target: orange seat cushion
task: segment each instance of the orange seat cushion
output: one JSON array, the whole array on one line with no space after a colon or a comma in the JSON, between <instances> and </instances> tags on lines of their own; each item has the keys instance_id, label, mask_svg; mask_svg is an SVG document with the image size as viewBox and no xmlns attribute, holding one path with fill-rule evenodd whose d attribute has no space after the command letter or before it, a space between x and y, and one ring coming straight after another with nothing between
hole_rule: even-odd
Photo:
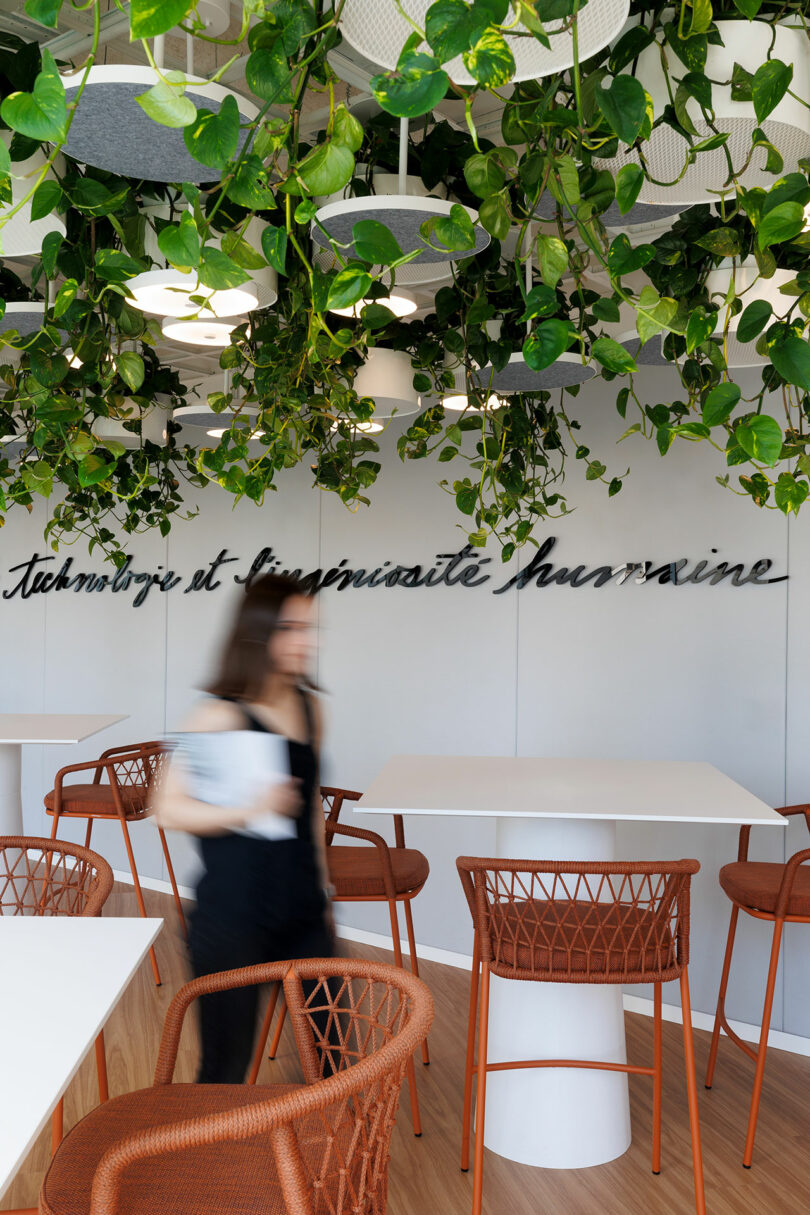
<instances>
[{"instance_id":1,"label":"orange seat cushion","mask_svg":"<svg viewBox=\"0 0 810 1215\"><path fill-rule=\"evenodd\" d=\"M107 783L63 785L60 814L88 817L118 817L112 787ZM140 785L119 786L119 792L126 817L132 819L144 817L147 811L148 793L146 786ZM52 815L54 813L55 791L51 790L43 799L47 812Z\"/></svg>"},{"instance_id":2,"label":"orange seat cushion","mask_svg":"<svg viewBox=\"0 0 810 1215\"><path fill-rule=\"evenodd\" d=\"M373 846L344 846L335 844L326 849L331 881L335 889L335 900L363 897L385 899L386 895L382 865L377 848ZM419 889L429 877L429 865L426 857L419 850L403 848L391 848L389 852L393 873L395 894L405 894Z\"/></svg>"},{"instance_id":3,"label":"orange seat cushion","mask_svg":"<svg viewBox=\"0 0 810 1215\"><path fill-rule=\"evenodd\" d=\"M779 890L785 871L785 864L760 862L736 862L725 865L720 871L719 878L721 887L732 900L750 909L774 914ZM796 872L786 914L810 918L810 868L800 865Z\"/></svg>"},{"instance_id":4,"label":"orange seat cushion","mask_svg":"<svg viewBox=\"0 0 810 1215\"><path fill-rule=\"evenodd\" d=\"M628 975L643 973L645 981L658 981L657 976L673 970L677 964L674 944L668 917L630 904L600 903L569 901L524 900L519 902L496 904L492 910L493 972L507 977L516 970L530 972L538 978L608 981L622 982Z\"/></svg>"},{"instance_id":5,"label":"orange seat cushion","mask_svg":"<svg viewBox=\"0 0 810 1215\"><path fill-rule=\"evenodd\" d=\"M123 1172L120 1194L115 1204L116 1215L200 1215L206 1212L234 1215L285 1215L288 1209L284 1202L268 1133L241 1140L231 1140L165 1153L131 1164ZM88 1215L92 1182L99 1160L112 1145L144 1129L166 1127L168 1137L171 1124L261 1102L295 1090L298 1086L283 1085L268 1086L172 1084L133 1092L107 1101L81 1120L64 1139L50 1165L40 1193L40 1215ZM313 1185L312 1199L314 1215L324 1215L337 1209L341 1159L351 1152L351 1135L355 1121L341 1102L295 1124L297 1138L310 1176L323 1179L323 1186ZM364 1162L359 1147L348 1162L348 1178L360 1177Z\"/></svg>"}]
</instances>

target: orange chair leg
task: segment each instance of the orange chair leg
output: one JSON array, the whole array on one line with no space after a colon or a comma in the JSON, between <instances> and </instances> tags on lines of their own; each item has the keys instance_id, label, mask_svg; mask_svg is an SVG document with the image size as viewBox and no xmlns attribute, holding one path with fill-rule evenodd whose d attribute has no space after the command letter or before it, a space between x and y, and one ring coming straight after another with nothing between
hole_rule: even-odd
<instances>
[{"instance_id":1,"label":"orange chair leg","mask_svg":"<svg viewBox=\"0 0 810 1215\"><path fill-rule=\"evenodd\" d=\"M476 1104L474 1161L473 1170L473 1215L481 1215L482 1204L485 1111L489 1000L490 973L489 965L485 963L482 969L482 976L480 992L480 1007Z\"/></svg>"},{"instance_id":2,"label":"orange chair leg","mask_svg":"<svg viewBox=\"0 0 810 1215\"><path fill-rule=\"evenodd\" d=\"M467 1042L465 1069L462 1133L461 1170L466 1172L469 1168L469 1156L471 1121L472 1088L475 1054L475 1033L478 1005L480 958L479 936L475 932L470 988Z\"/></svg>"},{"instance_id":3,"label":"orange chair leg","mask_svg":"<svg viewBox=\"0 0 810 1215\"><path fill-rule=\"evenodd\" d=\"M653 1101L653 1131L652 1172L657 1175L661 1170L661 1129L662 1107L662 986L657 982L654 986L654 1052Z\"/></svg>"},{"instance_id":4,"label":"orange chair leg","mask_svg":"<svg viewBox=\"0 0 810 1215\"><path fill-rule=\"evenodd\" d=\"M268 1059L274 1060L277 1054L287 1014L287 1004L282 990L280 1011L273 1038L268 1053Z\"/></svg>"},{"instance_id":5,"label":"orange chair leg","mask_svg":"<svg viewBox=\"0 0 810 1215\"><path fill-rule=\"evenodd\" d=\"M188 942L188 934L186 922L182 905L171 860L165 833L162 828L158 828L160 838L166 863L175 904L179 918L184 939Z\"/></svg>"},{"instance_id":6,"label":"orange chair leg","mask_svg":"<svg viewBox=\"0 0 810 1215\"><path fill-rule=\"evenodd\" d=\"M135 894L140 914L143 918L147 918L147 914L139 879L133 850L126 820L121 818L121 822L127 854L133 879ZM154 946L149 948L149 955L156 985L161 985L161 981Z\"/></svg>"},{"instance_id":7,"label":"orange chair leg","mask_svg":"<svg viewBox=\"0 0 810 1215\"><path fill-rule=\"evenodd\" d=\"M404 909L409 947L410 960L412 973L418 977L419 973L412 914L411 901L409 898L404 901ZM427 1066L430 1062L428 1043L426 1038L422 1043L421 1050L423 1065Z\"/></svg>"},{"instance_id":8,"label":"orange chair leg","mask_svg":"<svg viewBox=\"0 0 810 1215\"><path fill-rule=\"evenodd\" d=\"M60 817L59 813L55 810L53 814L53 819L51 832L50 836L51 840L57 839L57 834L59 818Z\"/></svg>"},{"instance_id":9,"label":"orange chair leg","mask_svg":"<svg viewBox=\"0 0 810 1215\"><path fill-rule=\"evenodd\" d=\"M696 1074L688 974L688 968L684 967L680 977L680 983L687 1089L693 1162L696 1210L697 1215L706 1215L706 1209L699 1121Z\"/></svg>"},{"instance_id":10,"label":"orange chair leg","mask_svg":"<svg viewBox=\"0 0 810 1215\"><path fill-rule=\"evenodd\" d=\"M779 958L782 931L784 920L775 920L770 962L764 1005L751 1105L743 1161L744 1168L751 1168L756 1129L765 1065L770 1023Z\"/></svg>"},{"instance_id":11,"label":"orange chair leg","mask_svg":"<svg viewBox=\"0 0 810 1215\"><path fill-rule=\"evenodd\" d=\"M105 1046L103 1029L98 1035L95 1042L95 1050L99 1096L99 1102L102 1103L108 1100L109 1096Z\"/></svg>"},{"instance_id":12,"label":"orange chair leg","mask_svg":"<svg viewBox=\"0 0 810 1215\"><path fill-rule=\"evenodd\" d=\"M52 1154L54 1154L59 1146L62 1140L64 1132L64 1099L61 1098L52 1115Z\"/></svg>"},{"instance_id":13,"label":"orange chair leg","mask_svg":"<svg viewBox=\"0 0 810 1215\"><path fill-rule=\"evenodd\" d=\"M84 846L89 849L92 834L93 824L93 819L88 817L87 824L86 833Z\"/></svg>"},{"instance_id":14,"label":"orange chair leg","mask_svg":"<svg viewBox=\"0 0 810 1215\"><path fill-rule=\"evenodd\" d=\"M270 993L266 1012L258 1038L253 1060L247 1082L248 1084L255 1085L262 1060L278 998L281 989L280 984L274 984Z\"/></svg>"},{"instance_id":15,"label":"orange chair leg","mask_svg":"<svg viewBox=\"0 0 810 1215\"><path fill-rule=\"evenodd\" d=\"M415 1072L412 1059L408 1061L407 1074L409 1088L413 1130L416 1137L421 1136L421 1120L418 1105ZM388 900L395 965L400 969L404 969L401 945L396 900Z\"/></svg>"},{"instance_id":16,"label":"orange chair leg","mask_svg":"<svg viewBox=\"0 0 810 1215\"><path fill-rule=\"evenodd\" d=\"M736 904L732 904L731 916L722 972L715 1019L705 1082L705 1087L709 1090L712 1086L718 1051L721 1028L721 1018L724 1014L725 1002L737 925L739 910Z\"/></svg>"}]
</instances>

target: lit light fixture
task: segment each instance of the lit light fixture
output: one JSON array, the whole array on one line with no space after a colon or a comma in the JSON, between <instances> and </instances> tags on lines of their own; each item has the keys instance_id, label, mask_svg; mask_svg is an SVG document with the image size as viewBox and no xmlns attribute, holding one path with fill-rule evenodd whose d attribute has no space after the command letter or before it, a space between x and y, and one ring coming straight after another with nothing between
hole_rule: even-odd
<instances>
[{"instance_id":1,"label":"lit light fixture","mask_svg":"<svg viewBox=\"0 0 810 1215\"><path fill-rule=\"evenodd\" d=\"M337 431L343 423L349 424L350 428L362 434L374 434L382 432L385 429L383 423L371 420L367 421L356 421L349 418L334 420L331 426L331 431Z\"/></svg>"},{"instance_id":2,"label":"lit light fixture","mask_svg":"<svg viewBox=\"0 0 810 1215\"><path fill-rule=\"evenodd\" d=\"M171 341L207 347L226 347L230 344L232 331L243 322L244 317L231 317L227 319L207 319L201 318L186 320L168 317L161 326L163 335Z\"/></svg>"},{"instance_id":3,"label":"lit light fixture","mask_svg":"<svg viewBox=\"0 0 810 1215\"><path fill-rule=\"evenodd\" d=\"M242 315L258 307L269 307L277 300L277 274L269 265L252 271L250 280L233 288L212 289L200 283L197 271L179 269L169 265L160 250L154 233L150 228L145 250L156 267L135 276L126 283L133 306L144 312L166 317L179 318L197 314L204 320ZM253 218L247 226L242 237L246 243L257 250L261 248L262 222ZM162 210L168 218L169 209L164 203L150 209L158 215ZM215 233L208 243L220 248L220 237Z\"/></svg>"},{"instance_id":4,"label":"lit light fixture","mask_svg":"<svg viewBox=\"0 0 810 1215\"><path fill-rule=\"evenodd\" d=\"M227 395L231 392L231 381L230 372L226 371L208 377L196 385L193 390L199 399L195 402L177 408L174 412L173 419L184 427L204 430L208 436L218 440L235 425L243 424L249 427L254 426L260 410L257 405L243 403L239 400L232 400L231 407L219 412L214 411L208 403L208 395L217 392ZM248 436L251 440L260 438L266 433L262 430L254 430Z\"/></svg>"},{"instance_id":5,"label":"lit light fixture","mask_svg":"<svg viewBox=\"0 0 810 1215\"><path fill-rule=\"evenodd\" d=\"M380 304L387 308L399 319L411 315L418 310L418 302L411 292L395 286L388 295L383 297L362 299L353 305L347 307L330 309L334 314L347 317L359 318L364 307L373 304Z\"/></svg>"},{"instance_id":6,"label":"lit light fixture","mask_svg":"<svg viewBox=\"0 0 810 1215\"><path fill-rule=\"evenodd\" d=\"M391 5L390 0L344 0L339 23L341 32L347 42L372 63L392 71L396 69L403 44L414 36L414 28L425 29L425 19L432 0L404 0L400 6ZM570 22L551 20L543 24L551 46L543 46L522 23L513 24L511 12L505 22L514 33L506 33L505 38L515 62L514 82L533 80L569 69L575 63L574 44ZM577 14L578 58L582 63L618 37L627 19L630 0L593 0ZM464 65L460 54L442 65L453 82L470 86L478 83ZM426 50L422 42L417 49Z\"/></svg>"},{"instance_id":7,"label":"lit light fixture","mask_svg":"<svg viewBox=\"0 0 810 1215\"><path fill-rule=\"evenodd\" d=\"M446 409L458 412L481 413L493 410L509 403L493 393L488 398L485 406L469 403L469 398L467 394L454 393L441 398L441 404Z\"/></svg>"},{"instance_id":8,"label":"lit light fixture","mask_svg":"<svg viewBox=\"0 0 810 1215\"><path fill-rule=\"evenodd\" d=\"M220 427L206 430L207 435L214 438L219 439L232 428L229 427ZM262 430L251 431L251 439L260 439L266 433ZM249 411L243 408L238 416L233 419L236 424L238 420L249 412L254 414L258 411Z\"/></svg>"}]
</instances>

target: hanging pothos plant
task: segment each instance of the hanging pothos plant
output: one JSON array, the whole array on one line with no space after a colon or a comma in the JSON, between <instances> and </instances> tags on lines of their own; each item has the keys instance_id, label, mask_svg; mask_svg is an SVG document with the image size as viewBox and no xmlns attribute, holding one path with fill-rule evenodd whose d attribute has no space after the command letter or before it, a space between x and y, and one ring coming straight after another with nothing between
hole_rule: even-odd
<instances>
[{"instance_id":1,"label":"hanging pothos plant","mask_svg":"<svg viewBox=\"0 0 810 1215\"><path fill-rule=\"evenodd\" d=\"M389 1L413 27L396 68L373 77L370 88L384 114L362 126L343 102L327 53L340 42L341 7L301 0L244 0L242 29L232 39L211 39L188 0L131 0L129 29L157 76L138 101L151 120L183 131L185 146L215 179L203 186L122 179L63 156L76 102L68 102L60 72L70 66L90 71L99 49L100 0L26 0L27 15L55 31L64 7L93 15L93 46L84 64L58 65L48 51L1 34L0 231L27 204L34 219L58 214L66 231L48 233L26 276L0 275L5 303L28 299L44 306L42 327L20 336L9 313L0 367L0 514L51 496L48 531L54 546L80 532L119 560L125 534L157 526L164 535L183 506L184 485L213 486L260 503L282 470L307 460L319 488L336 492L351 507L364 502L380 470L379 445L357 425L373 416L375 403L354 391L356 372L375 345L407 351L425 407L398 438L402 459L437 458L473 545L497 536L505 559L536 535L540 521L566 512L565 477L570 461L610 497L620 490L627 471L614 454L592 452L578 405L592 390L575 387L499 397L480 369L497 374L517 352L537 374L572 354L612 385L629 435L651 437L663 455L683 440L715 447L718 480L759 504L796 512L810 493L810 233L805 231L810 150L774 117L784 103L798 106L810 127L810 42L803 0L631 0L629 24L614 43L581 63L577 53L578 20L596 0ZM197 273L201 291L233 288L269 264L279 275L278 301L238 324L219 361L231 382L208 403L227 417L221 439L191 446L172 422L162 442L150 438L143 420L155 403L180 406L188 395L177 374L158 360L159 324L134 307L127 283L149 267L156 241L166 264ZM399 118L412 119L405 167L454 201L449 215L424 227L423 240L454 257L452 277L419 320L398 322L382 301L409 259L392 232L372 218L356 225L352 252L332 241L328 268L315 256L311 233L322 195L374 191L374 168L397 171ZM211 112L191 99L184 74L156 67L153 40L177 27L195 39L224 43L232 53L214 82L240 57L258 116L242 120L234 103ZM514 38L573 41L572 67L540 80L515 82ZM480 137L475 118L483 92L503 103L499 139ZM681 213L650 231L631 227L636 203L667 204ZM316 139L302 137L304 101L319 93L326 117ZM729 351L741 344L756 351L761 381L753 391ZM464 378L469 405L461 415L444 412L440 395ZM658 343L667 374L636 375L648 344ZM437 120L433 110L450 99L464 115L459 125ZM13 192L20 165L41 147L45 158ZM454 83L446 66L460 55L473 84ZM729 99L752 115L748 128L729 120ZM698 202L687 185L709 165ZM476 223L492 240L475 256ZM245 233L257 217L262 236L251 244ZM360 315L346 320L333 310L354 306ZM119 439L99 420L119 423Z\"/></svg>"}]
</instances>

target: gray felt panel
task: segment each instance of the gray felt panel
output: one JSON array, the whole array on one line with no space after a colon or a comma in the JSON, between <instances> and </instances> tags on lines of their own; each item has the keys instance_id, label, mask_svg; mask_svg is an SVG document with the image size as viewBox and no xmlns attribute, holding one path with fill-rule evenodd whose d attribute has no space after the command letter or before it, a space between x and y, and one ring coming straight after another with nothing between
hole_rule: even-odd
<instances>
[{"instance_id":1,"label":"gray felt panel","mask_svg":"<svg viewBox=\"0 0 810 1215\"><path fill-rule=\"evenodd\" d=\"M365 214L361 209L328 218L323 225L332 239L343 246L347 246L343 251L346 257L355 257L352 235L354 224L365 218L371 218L384 225L392 232L402 250L406 253L416 249L424 250L412 261L416 263L442 262L461 259L482 251L489 243L489 236L481 227L475 226L475 249L453 252L426 247L419 228L431 215L430 210L399 209L393 206L385 209L376 209ZM313 224L311 234L314 241L324 247L328 247L327 235ZM444 216L446 212L435 212Z\"/></svg>"}]
</instances>

